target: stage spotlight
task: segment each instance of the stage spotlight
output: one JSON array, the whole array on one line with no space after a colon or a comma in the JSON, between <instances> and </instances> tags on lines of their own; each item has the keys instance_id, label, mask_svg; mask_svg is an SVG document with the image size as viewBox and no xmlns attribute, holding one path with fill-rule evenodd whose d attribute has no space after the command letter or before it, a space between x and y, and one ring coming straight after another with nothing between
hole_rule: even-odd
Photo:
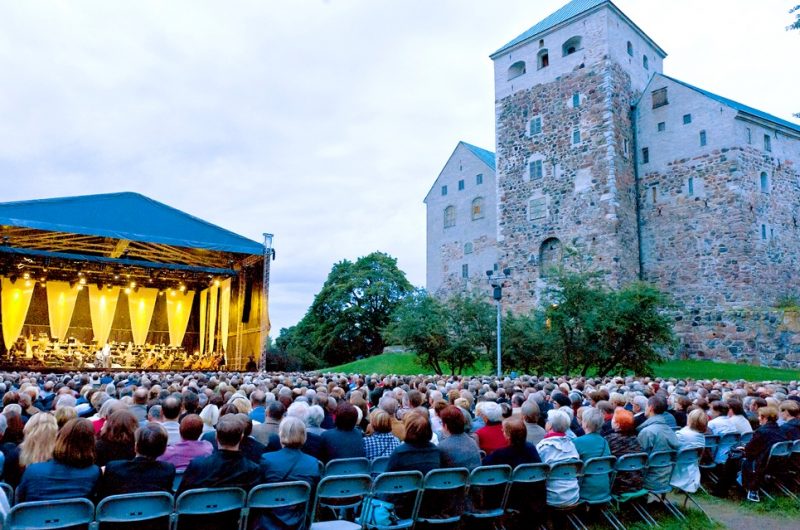
<instances>
[{"instance_id":1,"label":"stage spotlight","mask_svg":"<svg viewBox=\"0 0 800 530\"><path fill-rule=\"evenodd\" d=\"M81 286L86 284L86 279L83 277L81 277L78 282Z\"/></svg>"},{"instance_id":2,"label":"stage spotlight","mask_svg":"<svg viewBox=\"0 0 800 530\"><path fill-rule=\"evenodd\" d=\"M184 292L186 290L186 286L182 284L179 287L179 291Z\"/></svg>"},{"instance_id":3,"label":"stage spotlight","mask_svg":"<svg viewBox=\"0 0 800 530\"><path fill-rule=\"evenodd\" d=\"M131 293L131 289L127 287L124 290L125 294L129 294L128 295Z\"/></svg>"},{"instance_id":4,"label":"stage spotlight","mask_svg":"<svg viewBox=\"0 0 800 530\"><path fill-rule=\"evenodd\" d=\"M119 276L120 278L119 274L114 274L114 278L115 280L119 280Z\"/></svg>"},{"instance_id":5,"label":"stage spotlight","mask_svg":"<svg viewBox=\"0 0 800 530\"><path fill-rule=\"evenodd\" d=\"M26 272L23 275L23 279L25 280L29 280L30 278L30 273Z\"/></svg>"},{"instance_id":6,"label":"stage spotlight","mask_svg":"<svg viewBox=\"0 0 800 530\"><path fill-rule=\"evenodd\" d=\"M78 284L80 285L77 286L77 290L80 291L83 289L83 285Z\"/></svg>"},{"instance_id":7,"label":"stage spotlight","mask_svg":"<svg viewBox=\"0 0 800 530\"><path fill-rule=\"evenodd\" d=\"M129 286L131 289L135 289L137 287L137 283L135 281L131 281Z\"/></svg>"},{"instance_id":8,"label":"stage spotlight","mask_svg":"<svg viewBox=\"0 0 800 530\"><path fill-rule=\"evenodd\" d=\"M176 295L176 291L174 289L170 291L171 296L175 296Z\"/></svg>"},{"instance_id":9,"label":"stage spotlight","mask_svg":"<svg viewBox=\"0 0 800 530\"><path fill-rule=\"evenodd\" d=\"M32 282L29 280L25 280L25 287L30 287L32 286Z\"/></svg>"},{"instance_id":10,"label":"stage spotlight","mask_svg":"<svg viewBox=\"0 0 800 530\"><path fill-rule=\"evenodd\" d=\"M215 287L219 287L220 285L220 281L221 280L217 279L214 281L214 285Z\"/></svg>"}]
</instances>

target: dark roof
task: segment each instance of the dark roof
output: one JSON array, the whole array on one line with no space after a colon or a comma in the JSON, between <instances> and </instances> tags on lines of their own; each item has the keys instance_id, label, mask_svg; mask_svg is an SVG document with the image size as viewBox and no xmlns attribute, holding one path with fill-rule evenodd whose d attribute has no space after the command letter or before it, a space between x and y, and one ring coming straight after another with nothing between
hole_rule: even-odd
<instances>
[{"instance_id":1,"label":"dark roof","mask_svg":"<svg viewBox=\"0 0 800 530\"><path fill-rule=\"evenodd\" d=\"M736 110L779 125L790 129L796 132L800 133L800 125L775 116L716 94L710 92L669 76L662 74L661 75L670 80L702 94L720 103Z\"/></svg>"},{"instance_id":2,"label":"dark roof","mask_svg":"<svg viewBox=\"0 0 800 530\"><path fill-rule=\"evenodd\" d=\"M466 147L470 151L493 170L497 170L496 169L495 153L462 141L459 143Z\"/></svg>"},{"instance_id":3,"label":"dark roof","mask_svg":"<svg viewBox=\"0 0 800 530\"><path fill-rule=\"evenodd\" d=\"M141 242L167 244L181 247L247 254L262 254L264 249L261 244L137 193L123 192L115 193L0 203L0 225L23 227L43 230L122 239Z\"/></svg>"}]
</instances>

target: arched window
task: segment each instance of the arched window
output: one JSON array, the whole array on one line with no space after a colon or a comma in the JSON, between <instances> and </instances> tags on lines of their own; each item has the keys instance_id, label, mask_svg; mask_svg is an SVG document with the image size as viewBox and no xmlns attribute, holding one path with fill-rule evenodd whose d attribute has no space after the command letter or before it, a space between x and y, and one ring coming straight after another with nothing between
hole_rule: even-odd
<instances>
[{"instance_id":1,"label":"arched window","mask_svg":"<svg viewBox=\"0 0 800 530\"><path fill-rule=\"evenodd\" d=\"M557 267L561 264L562 258L562 246L560 240L556 238L548 238L541 244L539 255L539 268L541 277L545 277L551 272L553 268Z\"/></svg>"},{"instance_id":2,"label":"arched window","mask_svg":"<svg viewBox=\"0 0 800 530\"><path fill-rule=\"evenodd\" d=\"M574 53L581 49L581 45L582 39L580 36L573 36L565 42L562 46L562 53L565 57Z\"/></svg>"},{"instance_id":3,"label":"arched window","mask_svg":"<svg viewBox=\"0 0 800 530\"><path fill-rule=\"evenodd\" d=\"M628 55L632 57L634 54L633 46L631 42L629 40L627 43L627 51Z\"/></svg>"},{"instance_id":4,"label":"arched window","mask_svg":"<svg viewBox=\"0 0 800 530\"><path fill-rule=\"evenodd\" d=\"M472 254L474 249L473 244L472 242L466 242L464 246L464 254Z\"/></svg>"},{"instance_id":5,"label":"arched window","mask_svg":"<svg viewBox=\"0 0 800 530\"><path fill-rule=\"evenodd\" d=\"M769 193L769 182L768 175L766 172L762 172L760 176L760 189L761 193L765 193L763 194Z\"/></svg>"},{"instance_id":6,"label":"arched window","mask_svg":"<svg viewBox=\"0 0 800 530\"><path fill-rule=\"evenodd\" d=\"M549 54L547 49L543 49L538 52L537 57L537 65L538 69L545 68L549 66Z\"/></svg>"},{"instance_id":7,"label":"arched window","mask_svg":"<svg viewBox=\"0 0 800 530\"><path fill-rule=\"evenodd\" d=\"M649 70L649 60L647 56L645 54L643 57L643 65L644 69Z\"/></svg>"},{"instance_id":8,"label":"arched window","mask_svg":"<svg viewBox=\"0 0 800 530\"><path fill-rule=\"evenodd\" d=\"M456 220L456 210L454 206L447 206L444 211L444 228L447 228L455 226Z\"/></svg>"},{"instance_id":9,"label":"arched window","mask_svg":"<svg viewBox=\"0 0 800 530\"><path fill-rule=\"evenodd\" d=\"M476 220L484 218L484 199L480 197L473 199L471 209L472 220Z\"/></svg>"},{"instance_id":10,"label":"arched window","mask_svg":"<svg viewBox=\"0 0 800 530\"><path fill-rule=\"evenodd\" d=\"M526 73L526 63L523 61L518 61L511 65L508 70L508 75L507 79L511 80L522 75Z\"/></svg>"}]
</instances>

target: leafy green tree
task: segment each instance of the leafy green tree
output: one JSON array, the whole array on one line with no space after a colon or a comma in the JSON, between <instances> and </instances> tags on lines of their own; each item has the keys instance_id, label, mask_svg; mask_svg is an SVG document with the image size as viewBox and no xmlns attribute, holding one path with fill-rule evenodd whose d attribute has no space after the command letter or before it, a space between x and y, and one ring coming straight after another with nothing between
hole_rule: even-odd
<instances>
[{"instance_id":1,"label":"leafy green tree","mask_svg":"<svg viewBox=\"0 0 800 530\"><path fill-rule=\"evenodd\" d=\"M412 290L412 286L398 267L396 259L384 253L375 252L354 261L344 260L334 265L323 286L304 317L281 344L291 353L295 354L313 364L330 366L381 353L385 344L381 333L389 323L396 308Z\"/></svg>"},{"instance_id":2,"label":"leafy green tree","mask_svg":"<svg viewBox=\"0 0 800 530\"><path fill-rule=\"evenodd\" d=\"M795 15L795 21L787 27L787 30L800 30L800 5L797 5L791 9L788 13Z\"/></svg>"},{"instance_id":3,"label":"leafy green tree","mask_svg":"<svg viewBox=\"0 0 800 530\"><path fill-rule=\"evenodd\" d=\"M547 354L556 348L550 343L553 339L553 334L548 333L546 317L543 310L535 310L530 313L516 315L510 312L503 317L502 328L502 346L503 366L508 370L516 370L529 374L540 374L556 371L552 358ZM492 365L496 368L496 359L490 354Z\"/></svg>"}]
</instances>

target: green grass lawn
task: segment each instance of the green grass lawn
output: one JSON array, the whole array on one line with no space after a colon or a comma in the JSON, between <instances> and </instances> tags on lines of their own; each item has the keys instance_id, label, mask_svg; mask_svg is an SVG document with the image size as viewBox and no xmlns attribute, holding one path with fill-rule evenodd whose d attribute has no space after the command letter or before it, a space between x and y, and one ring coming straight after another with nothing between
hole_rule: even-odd
<instances>
[{"instance_id":1,"label":"green grass lawn","mask_svg":"<svg viewBox=\"0 0 800 530\"><path fill-rule=\"evenodd\" d=\"M800 370L787 370L747 365L720 363L705 361L676 360L667 362L654 368L655 375L659 377L676 378L726 379L730 380L741 379L756 381L772 380L787 381L800 379ZM386 374L412 375L432 373L419 365L414 353L387 353L381 355L325 369L324 372L336 372L369 374L373 373ZM483 363L478 366L463 373L468 376L490 374L491 366L487 363Z\"/></svg>"}]
</instances>

